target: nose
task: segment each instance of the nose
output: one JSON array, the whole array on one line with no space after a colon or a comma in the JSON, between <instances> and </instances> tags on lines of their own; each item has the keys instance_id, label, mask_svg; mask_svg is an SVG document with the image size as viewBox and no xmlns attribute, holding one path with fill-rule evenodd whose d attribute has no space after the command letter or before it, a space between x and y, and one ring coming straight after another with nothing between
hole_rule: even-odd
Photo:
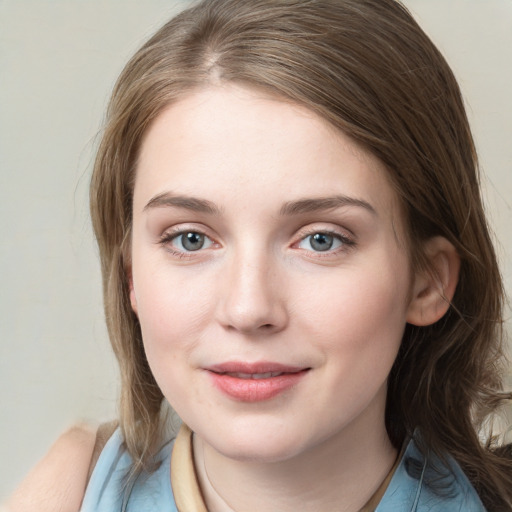
<instances>
[{"instance_id":1,"label":"nose","mask_svg":"<svg viewBox=\"0 0 512 512\"><path fill-rule=\"evenodd\" d=\"M221 282L220 287L222 291L220 300L218 304L218 320L224 328L249 335L273 334L282 331L288 323L288 316L282 283L280 282L278 264L271 262L271 258L267 254L242 256L238 254L228 263L226 271L219 274Z\"/></svg>"}]
</instances>

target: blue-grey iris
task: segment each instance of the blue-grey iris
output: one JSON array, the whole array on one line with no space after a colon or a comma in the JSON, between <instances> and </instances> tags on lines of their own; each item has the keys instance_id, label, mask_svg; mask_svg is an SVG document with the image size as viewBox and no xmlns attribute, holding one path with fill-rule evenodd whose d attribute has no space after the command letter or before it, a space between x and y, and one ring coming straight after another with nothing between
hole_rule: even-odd
<instances>
[{"instance_id":1,"label":"blue-grey iris","mask_svg":"<svg viewBox=\"0 0 512 512\"><path fill-rule=\"evenodd\" d=\"M311 247L316 251L326 251L331 249L333 245L334 241L334 237L331 235L323 233L317 233L313 235L312 234L310 243Z\"/></svg>"},{"instance_id":2,"label":"blue-grey iris","mask_svg":"<svg viewBox=\"0 0 512 512\"><path fill-rule=\"evenodd\" d=\"M181 235L182 244L185 249L189 251L196 251L202 248L204 244L205 240L205 236L199 233L195 232L189 232Z\"/></svg>"}]
</instances>

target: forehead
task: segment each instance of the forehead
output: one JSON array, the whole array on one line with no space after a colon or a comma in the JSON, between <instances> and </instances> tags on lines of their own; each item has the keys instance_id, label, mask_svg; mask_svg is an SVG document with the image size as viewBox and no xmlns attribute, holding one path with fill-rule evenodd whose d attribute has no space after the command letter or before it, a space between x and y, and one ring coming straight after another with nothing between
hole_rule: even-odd
<instances>
[{"instance_id":1,"label":"forehead","mask_svg":"<svg viewBox=\"0 0 512 512\"><path fill-rule=\"evenodd\" d=\"M214 199L229 206L247 208L249 204L262 205L273 201L276 209L284 202L314 196L329 196L343 194L370 201L386 216L396 211L397 199L388 181L386 168L378 159L360 147L349 137L308 109L255 90L229 85L194 92L173 104L160 114L147 132L143 142L138 163L134 195L134 210L143 208L154 195L168 191Z\"/></svg>"}]
</instances>

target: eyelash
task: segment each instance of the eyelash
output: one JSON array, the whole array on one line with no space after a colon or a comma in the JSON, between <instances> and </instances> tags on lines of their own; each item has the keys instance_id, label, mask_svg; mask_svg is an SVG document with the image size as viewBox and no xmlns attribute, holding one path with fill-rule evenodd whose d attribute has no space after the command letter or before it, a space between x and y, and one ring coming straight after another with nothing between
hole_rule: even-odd
<instances>
[{"instance_id":1,"label":"eyelash","mask_svg":"<svg viewBox=\"0 0 512 512\"><path fill-rule=\"evenodd\" d=\"M178 229L165 232L159 239L158 244L162 246L169 252L174 256L182 259L194 257L194 253L199 253L203 249L201 248L196 251L185 251L177 250L173 247L172 242L182 236L186 234L193 233L203 236L211 242L211 246L216 243L202 230L198 229Z\"/></svg>"},{"instance_id":2,"label":"eyelash","mask_svg":"<svg viewBox=\"0 0 512 512\"><path fill-rule=\"evenodd\" d=\"M328 249L324 251L318 251L307 249L301 249L314 254L317 257L328 257L353 248L356 244L355 240L345 235L333 230L325 229L313 229L299 233L299 240L291 246L296 247L303 242L310 237L317 235L322 235L332 237L342 244L334 249ZM172 242L182 236L189 233L194 233L204 237L210 241L209 247L217 243L201 229L176 229L164 233L157 242L174 256L182 259L194 257L194 253L200 253L203 249L202 247L195 251L185 251L177 250L173 247Z\"/></svg>"},{"instance_id":3,"label":"eyelash","mask_svg":"<svg viewBox=\"0 0 512 512\"><path fill-rule=\"evenodd\" d=\"M331 257L341 252L345 252L356 246L355 240L346 235L334 230L324 229L312 229L299 233L299 240L292 245L297 246L309 238L318 235L326 235L331 237L340 242L340 246L336 248L323 251L318 251L303 249L314 254L316 258L320 258Z\"/></svg>"}]
</instances>

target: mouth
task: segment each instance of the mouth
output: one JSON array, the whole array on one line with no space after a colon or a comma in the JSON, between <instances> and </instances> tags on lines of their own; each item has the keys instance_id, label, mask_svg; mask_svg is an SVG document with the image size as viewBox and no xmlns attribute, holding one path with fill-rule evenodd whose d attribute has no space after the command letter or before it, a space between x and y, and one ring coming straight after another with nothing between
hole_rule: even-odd
<instances>
[{"instance_id":1,"label":"mouth","mask_svg":"<svg viewBox=\"0 0 512 512\"><path fill-rule=\"evenodd\" d=\"M256 373L252 374L250 373L228 372L222 372L218 375L225 375L241 379L252 379L257 380L271 378L276 377L288 372L276 372Z\"/></svg>"},{"instance_id":2,"label":"mouth","mask_svg":"<svg viewBox=\"0 0 512 512\"><path fill-rule=\"evenodd\" d=\"M295 387L305 376L311 368L284 365L277 363L266 362L254 363L231 362L211 366L206 369L215 386L221 393L234 400L244 402L259 402L272 399L278 395Z\"/></svg>"}]
</instances>

